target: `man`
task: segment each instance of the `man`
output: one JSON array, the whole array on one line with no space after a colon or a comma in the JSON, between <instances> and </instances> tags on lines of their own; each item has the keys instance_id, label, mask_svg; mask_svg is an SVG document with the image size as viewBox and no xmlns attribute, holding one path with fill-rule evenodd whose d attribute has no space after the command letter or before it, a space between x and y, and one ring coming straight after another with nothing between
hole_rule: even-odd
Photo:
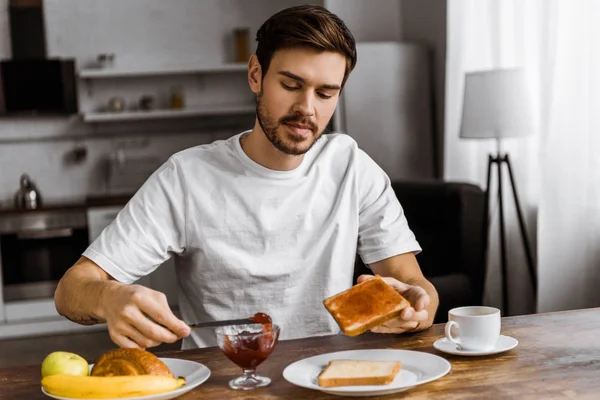
<instances>
[{"instance_id":1,"label":"man","mask_svg":"<svg viewBox=\"0 0 600 400\"><path fill-rule=\"evenodd\" d=\"M248 82L257 99L257 114L254 129L211 144L198 146L175 154L151 176L120 213L61 280L55 294L58 313L84 325L106 321L111 338L118 346L146 348L183 338L183 348L216 345L212 329L190 331L187 322L248 317L258 312L268 313L281 328L281 339L330 334L340 331L321 303L323 299L351 287L356 252L378 274L412 303L399 317L373 330L392 334L429 328L438 304L436 289L423 276L414 254L421 250L410 229L386 174L345 134L322 135L335 110L342 88L356 62L355 40L342 21L323 7L310 5L289 8L270 17L257 32L257 49L248 62ZM176 272L180 290L179 303L183 321L173 315L163 294L132 283L155 269L171 256L176 257Z\"/></svg>"}]
</instances>

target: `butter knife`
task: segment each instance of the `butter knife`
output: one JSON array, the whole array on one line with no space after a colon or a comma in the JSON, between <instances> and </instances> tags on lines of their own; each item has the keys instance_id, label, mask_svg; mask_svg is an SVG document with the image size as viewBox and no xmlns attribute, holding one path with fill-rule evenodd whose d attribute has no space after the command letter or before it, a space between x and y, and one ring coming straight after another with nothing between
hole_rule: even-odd
<instances>
[{"instance_id":1,"label":"butter knife","mask_svg":"<svg viewBox=\"0 0 600 400\"><path fill-rule=\"evenodd\" d=\"M230 320L212 321L201 322L188 325L191 329L200 328L210 327L225 326L232 325L251 324L255 324L257 323L247 318L243 319L234 319Z\"/></svg>"}]
</instances>

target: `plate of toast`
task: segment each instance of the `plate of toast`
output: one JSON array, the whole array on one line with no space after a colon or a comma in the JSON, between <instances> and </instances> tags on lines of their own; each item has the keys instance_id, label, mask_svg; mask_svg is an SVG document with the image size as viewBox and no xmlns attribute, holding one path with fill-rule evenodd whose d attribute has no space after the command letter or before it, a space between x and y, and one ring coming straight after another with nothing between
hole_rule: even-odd
<instances>
[{"instance_id":1,"label":"plate of toast","mask_svg":"<svg viewBox=\"0 0 600 400\"><path fill-rule=\"evenodd\" d=\"M298 386L321 391L330 394L356 397L365 396L385 395L406 390L412 387L429 382L444 376L452 369L450 363L443 358L429 353L415 351L394 349L372 349L368 350L352 350L336 352L314 356L292 363L285 368L283 375L287 381ZM348 336L357 336L400 315L405 308L410 307L410 302L384 281L379 275L325 299L323 305L339 326L342 333Z\"/></svg>"},{"instance_id":2,"label":"plate of toast","mask_svg":"<svg viewBox=\"0 0 600 400\"><path fill-rule=\"evenodd\" d=\"M419 385L441 378L451 370L451 364L443 358L429 353L408 350L386 349L366 349L364 350L352 350L330 353L314 356L297 361L287 366L283 372L284 379L293 384L302 387L321 391L330 394L355 397L385 395L400 392Z\"/></svg>"}]
</instances>

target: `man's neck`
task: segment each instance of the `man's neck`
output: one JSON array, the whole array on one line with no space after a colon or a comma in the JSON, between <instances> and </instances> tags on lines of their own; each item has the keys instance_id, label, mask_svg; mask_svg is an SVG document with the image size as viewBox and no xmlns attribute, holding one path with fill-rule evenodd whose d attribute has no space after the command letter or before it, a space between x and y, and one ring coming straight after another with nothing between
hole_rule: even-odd
<instances>
[{"instance_id":1,"label":"man's neck","mask_svg":"<svg viewBox=\"0 0 600 400\"><path fill-rule=\"evenodd\" d=\"M243 150L250 159L268 169L279 171L289 171L298 167L302 162L304 155L293 155L285 154L274 146L264 133L258 122L256 122L254 128L249 134L242 136L240 143Z\"/></svg>"}]
</instances>

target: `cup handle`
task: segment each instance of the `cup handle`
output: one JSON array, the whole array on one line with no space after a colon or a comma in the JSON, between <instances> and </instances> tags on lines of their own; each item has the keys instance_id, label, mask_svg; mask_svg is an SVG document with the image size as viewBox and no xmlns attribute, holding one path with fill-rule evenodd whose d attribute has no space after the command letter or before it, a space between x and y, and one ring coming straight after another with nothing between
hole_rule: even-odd
<instances>
[{"instance_id":1,"label":"cup handle","mask_svg":"<svg viewBox=\"0 0 600 400\"><path fill-rule=\"evenodd\" d=\"M456 326L456 328L459 328L459 324L457 322L453 321L448 321L445 326L445 335L448 340L460 346L460 342L457 339L452 336L451 331L452 326Z\"/></svg>"}]
</instances>

